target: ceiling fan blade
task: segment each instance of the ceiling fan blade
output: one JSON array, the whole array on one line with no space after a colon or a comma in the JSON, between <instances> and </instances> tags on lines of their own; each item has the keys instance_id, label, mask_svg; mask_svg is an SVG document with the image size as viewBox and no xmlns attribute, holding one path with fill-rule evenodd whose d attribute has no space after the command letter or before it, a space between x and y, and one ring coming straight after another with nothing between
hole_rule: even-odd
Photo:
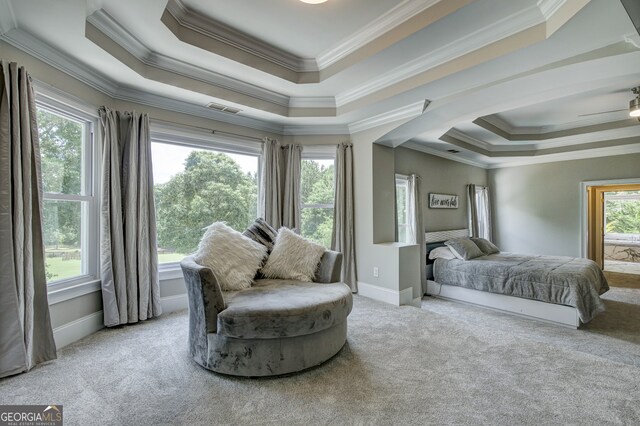
<instances>
[{"instance_id":1,"label":"ceiling fan blade","mask_svg":"<svg viewBox=\"0 0 640 426\"><path fill-rule=\"evenodd\" d=\"M577 116L582 117L583 117L596 115L609 113L625 111L628 111L628 109L619 109L617 110L605 111L593 113L581 114Z\"/></svg>"}]
</instances>

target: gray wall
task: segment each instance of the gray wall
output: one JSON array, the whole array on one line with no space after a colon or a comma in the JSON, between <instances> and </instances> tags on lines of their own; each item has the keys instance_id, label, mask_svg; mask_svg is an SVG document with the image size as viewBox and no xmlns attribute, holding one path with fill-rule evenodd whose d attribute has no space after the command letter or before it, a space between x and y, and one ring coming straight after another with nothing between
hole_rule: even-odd
<instances>
[{"instance_id":1,"label":"gray wall","mask_svg":"<svg viewBox=\"0 0 640 426\"><path fill-rule=\"evenodd\" d=\"M422 202L423 222L426 232L435 231L468 228L467 212L466 186L470 184L487 185L487 170L482 168L464 164L410 149L400 147L395 149L395 173L408 175L414 172L422 177L420 202ZM430 192L459 195L459 209L428 209L428 196Z\"/></svg>"},{"instance_id":2,"label":"gray wall","mask_svg":"<svg viewBox=\"0 0 640 426\"><path fill-rule=\"evenodd\" d=\"M373 206L373 243L382 243L395 241L396 236L395 217L395 179L394 156L394 149L377 144L372 145L373 154L372 183L374 189Z\"/></svg>"},{"instance_id":3,"label":"gray wall","mask_svg":"<svg viewBox=\"0 0 640 426\"><path fill-rule=\"evenodd\" d=\"M640 153L627 155L560 162L488 170L489 185L493 190L493 213L494 235L496 243L502 250L529 254L546 254L580 257L581 235L580 225L581 209L580 201L581 181L640 178Z\"/></svg>"}]
</instances>

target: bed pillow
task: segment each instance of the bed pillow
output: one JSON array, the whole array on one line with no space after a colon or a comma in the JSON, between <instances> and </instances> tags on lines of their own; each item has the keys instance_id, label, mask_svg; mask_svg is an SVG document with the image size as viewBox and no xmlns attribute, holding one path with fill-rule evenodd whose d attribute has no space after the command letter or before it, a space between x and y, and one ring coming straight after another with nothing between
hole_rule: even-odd
<instances>
[{"instance_id":1,"label":"bed pillow","mask_svg":"<svg viewBox=\"0 0 640 426\"><path fill-rule=\"evenodd\" d=\"M495 254L500 252L499 248L493 244L493 243L486 239L482 238L471 238L471 239L485 255Z\"/></svg>"},{"instance_id":2,"label":"bed pillow","mask_svg":"<svg viewBox=\"0 0 640 426\"><path fill-rule=\"evenodd\" d=\"M485 255L482 251L470 238L466 237L467 238L458 238L449 240L444 243L447 245L455 256L459 259L464 260L468 260L476 258Z\"/></svg>"},{"instance_id":3,"label":"bed pillow","mask_svg":"<svg viewBox=\"0 0 640 426\"><path fill-rule=\"evenodd\" d=\"M455 259L456 257L450 249L450 248L446 246L441 246L443 247L438 247L434 249L429 252L429 259L430 259L434 260L439 258L448 260Z\"/></svg>"},{"instance_id":4,"label":"bed pillow","mask_svg":"<svg viewBox=\"0 0 640 426\"><path fill-rule=\"evenodd\" d=\"M267 247L269 253L272 249L277 235L277 231L262 218L257 218L253 224L242 233L245 236Z\"/></svg>"},{"instance_id":5,"label":"bed pillow","mask_svg":"<svg viewBox=\"0 0 640 426\"><path fill-rule=\"evenodd\" d=\"M199 247L194 256L195 263L211 268L222 290L228 291L245 289L251 287L255 275L267 254L267 248L227 226L221 222L216 222L208 227L200 242Z\"/></svg>"},{"instance_id":6,"label":"bed pillow","mask_svg":"<svg viewBox=\"0 0 640 426\"><path fill-rule=\"evenodd\" d=\"M283 279L290 279L308 282L313 282L317 268L325 251L325 247L308 240L296 234L288 228L283 227L279 229L274 246L265 265L261 270L262 275L268 278Z\"/></svg>"}]
</instances>

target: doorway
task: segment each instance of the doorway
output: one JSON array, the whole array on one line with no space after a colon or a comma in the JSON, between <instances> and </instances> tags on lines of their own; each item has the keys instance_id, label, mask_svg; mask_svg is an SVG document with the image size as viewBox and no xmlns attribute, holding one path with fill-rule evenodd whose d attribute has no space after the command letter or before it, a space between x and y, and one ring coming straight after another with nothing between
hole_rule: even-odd
<instances>
[{"instance_id":1,"label":"doorway","mask_svg":"<svg viewBox=\"0 0 640 426\"><path fill-rule=\"evenodd\" d=\"M629 279L635 280L640 278L640 184L630 184L586 185L587 195L587 257L595 261L606 272L617 275L623 274L622 279L627 275L631 275Z\"/></svg>"}]
</instances>

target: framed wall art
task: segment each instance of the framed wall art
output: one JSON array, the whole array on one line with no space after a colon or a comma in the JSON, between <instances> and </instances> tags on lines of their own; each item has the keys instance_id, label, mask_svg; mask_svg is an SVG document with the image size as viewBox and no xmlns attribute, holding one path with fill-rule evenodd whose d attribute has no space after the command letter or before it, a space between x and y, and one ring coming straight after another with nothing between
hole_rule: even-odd
<instances>
[{"instance_id":1,"label":"framed wall art","mask_svg":"<svg viewBox=\"0 0 640 426\"><path fill-rule=\"evenodd\" d=\"M458 196L456 195L443 194L429 193L429 208L440 209L458 209Z\"/></svg>"}]
</instances>

